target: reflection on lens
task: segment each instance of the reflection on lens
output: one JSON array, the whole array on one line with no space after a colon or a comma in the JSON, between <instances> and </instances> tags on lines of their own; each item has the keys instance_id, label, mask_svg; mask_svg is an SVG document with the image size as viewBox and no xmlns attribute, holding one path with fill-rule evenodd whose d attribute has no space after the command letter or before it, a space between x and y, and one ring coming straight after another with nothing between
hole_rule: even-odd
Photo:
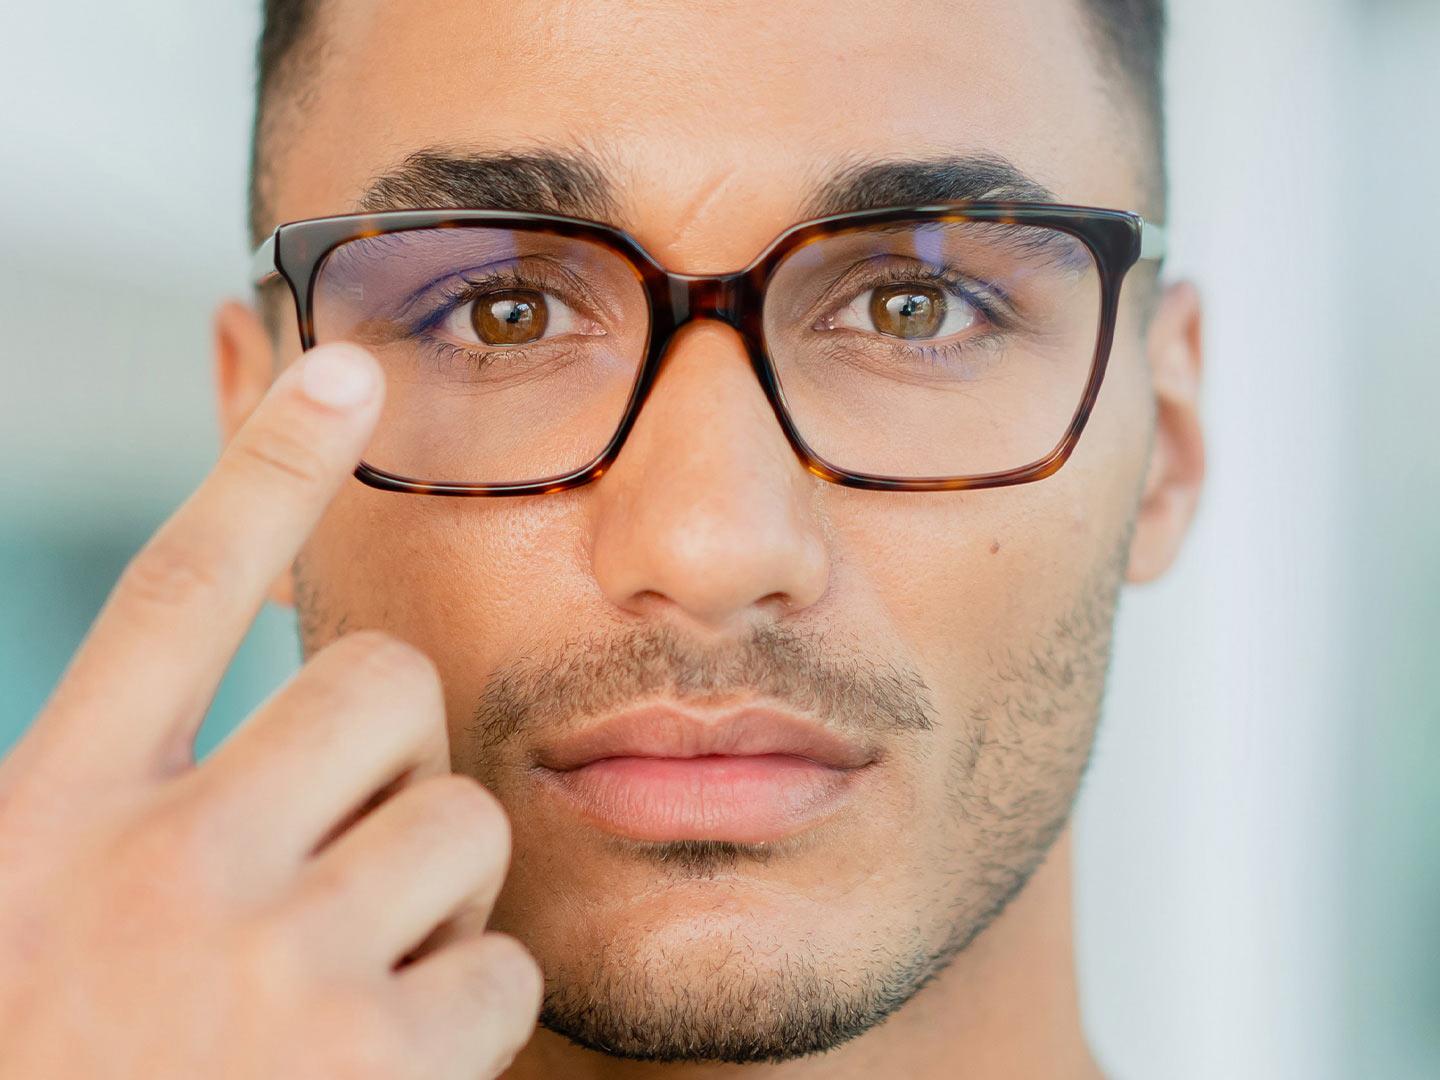
<instances>
[{"instance_id":1,"label":"reflection on lens","mask_svg":"<svg viewBox=\"0 0 1440 1080\"><path fill-rule=\"evenodd\" d=\"M765 342L795 427L817 456L843 471L906 479L976 476L1020 469L1046 458L1064 437L1088 386L1100 327L1101 287L1093 256L1081 240L1049 227L965 221L925 221L856 228L815 238L787 254L768 280L763 316ZM383 472L428 483L517 484L553 481L592 464L614 438L634 391L648 343L650 304L638 273L623 255L597 242L524 229L487 226L419 228L348 241L324 258L314 284L315 341L355 340L378 356L387 377L387 404L364 460Z\"/></svg>"},{"instance_id":2,"label":"reflection on lens","mask_svg":"<svg viewBox=\"0 0 1440 1080\"><path fill-rule=\"evenodd\" d=\"M375 468L412 479L438 483L527 483L559 477L585 467L598 456L616 433L647 346L648 302L635 272L620 255L588 241L506 228L468 227L419 229L353 240L328 255L316 279L314 302L317 343L353 339L377 355L388 379L386 405L365 460Z\"/></svg>"},{"instance_id":3,"label":"reflection on lens","mask_svg":"<svg viewBox=\"0 0 1440 1080\"><path fill-rule=\"evenodd\" d=\"M764 312L764 336L789 409L800 434L819 456L838 469L901 478L972 476L1018 469L1044 459L1060 443L1083 397L1093 363L1100 323L1101 291L1095 260L1081 240L1051 228L976 222L926 222L868 227L817 238L789 255L770 280Z\"/></svg>"}]
</instances>

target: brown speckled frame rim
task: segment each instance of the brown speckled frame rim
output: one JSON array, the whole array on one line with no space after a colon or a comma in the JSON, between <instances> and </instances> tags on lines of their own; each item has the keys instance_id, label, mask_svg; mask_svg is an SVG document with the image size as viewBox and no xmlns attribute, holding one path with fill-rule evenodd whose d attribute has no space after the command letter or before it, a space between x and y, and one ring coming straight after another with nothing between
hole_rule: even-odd
<instances>
[{"instance_id":1,"label":"brown speckled frame rim","mask_svg":"<svg viewBox=\"0 0 1440 1080\"><path fill-rule=\"evenodd\" d=\"M498 226L590 241L614 251L632 268L648 299L650 322L644 357L618 428L600 454L580 469L543 479L516 483L428 481L397 475L360 462L354 476L371 487L405 493L458 496L493 496L543 494L576 488L601 476L613 464L649 395L675 332L693 319L713 318L734 328L745 344L751 365L790 445L811 473L827 481L854 488L890 491L956 491L1008 486L1045 479L1059 470L1070 456L1097 401L1114 338L1121 287L1126 274L1138 261L1164 258L1164 229L1131 212L1051 203L971 202L856 211L800 222L781 233L745 268L719 276L669 273L627 232L598 222L552 214L452 208L401 210L325 217L281 224L254 253L253 272L256 286L281 278L288 284L296 308L302 349L315 347L313 302L316 279L327 255L347 242L391 233L423 229ZM795 250L818 239L866 227L912 221L981 222L1048 227L1081 240L1095 260L1101 288L1099 331L1085 391L1061 440L1049 454L1020 468L977 475L905 478L850 471L831 465L809 447L794 424L765 344L762 315L765 288L780 263Z\"/></svg>"}]
</instances>

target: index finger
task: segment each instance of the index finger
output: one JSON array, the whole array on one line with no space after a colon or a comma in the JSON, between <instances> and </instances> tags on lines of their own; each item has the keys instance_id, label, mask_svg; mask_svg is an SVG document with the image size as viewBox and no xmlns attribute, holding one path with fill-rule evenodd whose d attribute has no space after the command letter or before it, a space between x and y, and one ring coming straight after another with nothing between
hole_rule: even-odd
<instances>
[{"instance_id":1,"label":"index finger","mask_svg":"<svg viewBox=\"0 0 1440 1080\"><path fill-rule=\"evenodd\" d=\"M354 468L378 419L384 385L375 359L355 345L335 344L314 348L283 372L223 453L214 470L129 564L37 724L39 738L57 740L65 757L103 761L106 769L171 768L189 760L195 732L226 666L261 605L269 584L289 566L335 493Z\"/></svg>"}]
</instances>

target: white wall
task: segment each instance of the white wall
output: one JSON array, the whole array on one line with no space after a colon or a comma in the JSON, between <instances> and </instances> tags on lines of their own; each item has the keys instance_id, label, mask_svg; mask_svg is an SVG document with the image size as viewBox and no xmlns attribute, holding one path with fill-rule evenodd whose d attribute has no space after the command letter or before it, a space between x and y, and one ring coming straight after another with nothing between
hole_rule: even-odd
<instances>
[{"instance_id":1,"label":"white wall","mask_svg":"<svg viewBox=\"0 0 1440 1080\"><path fill-rule=\"evenodd\" d=\"M1440 447L1435 436L1440 417L1440 136L1440 4L1432 0L1385 0L1371 3L1355 40L1365 61L1352 87L1357 121L1347 156L1351 261L1345 302L1354 305L1348 361L1351 388L1348 559L1349 625L1355 628L1346 774L1355 777L1348 878L1347 938L1353 942L1345 987L1352 1040L1352 1074L1419 1080L1440 1075L1440 706Z\"/></svg>"},{"instance_id":2,"label":"white wall","mask_svg":"<svg viewBox=\"0 0 1440 1080\"><path fill-rule=\"evenodd\" d=\"M1433 438L1440 401L1440 119L1440 5L1431 0L1174 0L1171 96L1175 272L1195 275L1208 297L1210 488L1198 532L1176 573L1158 588L1131 594L1123 611L1106 723L1081 815L1081 950L1092 1034L1120 1077L1425 1078L1440 1075L1440 613L1440 458Z\"/></svg>"},{"instance_id":3,"label":"white wall","mask_svg":"<svg viewBox=\"0 0 1440 1080\"><path fill-rule=\"evenodd\" d=\"M1196 277L1207 300L1208 491L1193 541L1173 575L1159 587L1131 593L1124 602L1105 724L1081 815L1079 895L1084 973L1092 1034L1119 1077L1321 1079L1338 1075L1339 936L1343 784L1338 770L1348 678L1342 642L1342 448L1333 437L1345 405L1346 319L1343 238L1336 226L1344 194L1341 148L1348 125L1343 89L1351 15L1337 0L1192 0L1174 3L1170 93L1174 274Z\"/></svg>"}]
</instances>

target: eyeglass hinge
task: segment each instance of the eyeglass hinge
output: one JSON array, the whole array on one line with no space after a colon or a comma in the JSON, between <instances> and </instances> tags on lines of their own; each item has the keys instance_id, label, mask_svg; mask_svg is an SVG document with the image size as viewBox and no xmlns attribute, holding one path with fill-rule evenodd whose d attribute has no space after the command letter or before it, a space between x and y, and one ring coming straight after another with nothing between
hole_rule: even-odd
<instances>
[{"instance_id":1,"label":"eyeglass hinge","mask_svg":"<svg viewBox=\"0 0 1440 1080\"><path fill-rule=\"evenodd\" d=\"M1163 259L1167 255L1168 243L1168 235L1166 227L1141 219L1141 244L1139 257L1140 261L1155 261Z\"/></svg>"},{"instance_id":2,"label":"eyeglass hinge","mask_svg":"<svg viewBox=\"0 0 1440 1080\"><path fill-rule=\"evenodd\" d=\"M252 256L250 271L251 284L256 286L263 285L279 277L276 261L276 234L272 232L256 249Z\"/></svg>"}]
</instances>

